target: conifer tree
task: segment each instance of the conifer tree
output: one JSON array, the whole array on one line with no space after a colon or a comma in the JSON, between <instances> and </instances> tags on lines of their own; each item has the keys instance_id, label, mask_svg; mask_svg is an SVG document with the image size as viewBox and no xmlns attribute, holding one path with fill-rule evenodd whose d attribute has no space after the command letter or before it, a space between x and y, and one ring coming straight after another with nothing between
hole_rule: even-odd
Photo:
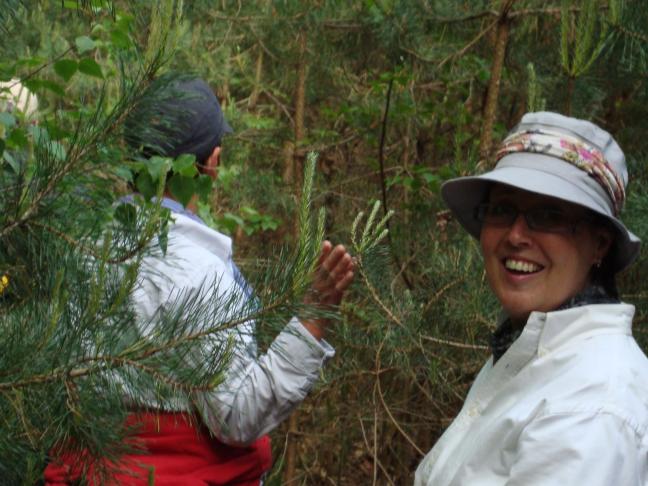
<instances>
[{"instance_id":1,"label":"conifer tree","mask_svg":"<svg viewBox=\"0 0 648 486\"><path fill-rule=\"evenodd\" d=\"M182 15L175 2L170 0L148 10L134 4L127 10L99 10L79 4L76 21L86 22L87 32L107 31L110 43L98 36L77 36L64 56L23 73L20 60L2 59L6 76L18 76L23 84L40 94L49 89L48 101L58 109L41 108L39 124L28 124L18 110L0 115L4 129L0 145L0 362L0 476L5 484L33 484L40 478L50 450L58 448L80 453L78 457L115 459L132 446L125 439L131 431L123 425L127 411L124 396L132 402L147 396L162 404L220 384L228 361L229 341L213 337L253 318L262 327L287 320L294 313L332 317L331 311L305 308L302 302L319 254L324 228L323 211L315 219L312 205L316 155L309 155L298 216L300 238L289 254L286 250L260 272L254 286L257 291L255 300L236 294L218 294L209 288L182 296L158 314L152 335L138 334L130 296L137 284L142 257L163 257L170 214L159 205L167 174L179 175L182 195L210 192L194 176L190 159L138 159L121 144L125 119L135 120L135 127L152 130L136 122L150 118L157 96L172 96L173 74L168 74L157 81L169 89L147 90L170 57L169 49ZM145 12L153 22L147 42L140 45L127 20ZM83 101L72 100L79 93L67 82L80 75L97 80ZM122 198L118 189L130 180L143 194L134 205ZM98 45L103 44L108 54L101 64ZM94 58L86 55L97 48Z\"/></svg>"}]
</instances>

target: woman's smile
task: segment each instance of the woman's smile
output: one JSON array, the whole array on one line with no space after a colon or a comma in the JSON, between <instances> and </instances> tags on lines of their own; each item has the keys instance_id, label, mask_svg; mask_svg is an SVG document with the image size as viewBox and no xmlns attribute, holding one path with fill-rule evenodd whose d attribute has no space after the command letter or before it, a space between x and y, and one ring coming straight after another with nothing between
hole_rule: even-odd
<instances>
[{"instance_id":1,"label":"woman's smile","mask_svg":"<svg viewBox=\"0 0 648 486\"><path fill-rule=\"evenodd\" d=\"M503 259L503 264L506 269L514 275L535 274L542 270L543 266L531 261L526 260L518 258L512 258L508 257Z\"/></svg>"}]
</instances>

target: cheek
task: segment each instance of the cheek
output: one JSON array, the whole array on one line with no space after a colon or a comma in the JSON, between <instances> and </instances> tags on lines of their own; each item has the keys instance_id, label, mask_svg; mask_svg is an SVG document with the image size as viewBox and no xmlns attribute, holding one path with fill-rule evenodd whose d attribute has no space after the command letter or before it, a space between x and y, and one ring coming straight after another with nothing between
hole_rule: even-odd
<instances>
[{"instance_id":1,"label":"cheek","mask_svg":"<svg viewBox=\"0 0 648 486\"><path fill-rule=\"evenodd\" d=\"M501 231L497 231L497 229L489 228L491 229L482 229L480 236L480 242L481 252L487 279L491 287L494 288L497 280L499 261L497 250L499 241L501 240Z\"/></svg>"},{"instance_id":2,"label":"cheek","mask_svg":"<svg viewBox=\"0 0 648 486\"><path fill-rule=\"evenodd\" d=\"M485 227L481 229L480 238L480 245L483 258L487 260L495 254L496 247L499 240L499 236L497 230L491 228Z\"/></svg>"},{"instance_id":3,"label":"cheek","mask_svg":"<svg viewBox=\"0 0 648 486\"><path fill-rule=\"evenodd\" d=\"M552 245L547 245L547 254L550 254L554 269L558 270L568 281L579 283L587 280L591 267L595 260L595 251L591 241L587 239L577 238L566 240L561 240L557 241Z\"/></svg>"}]
</instances>

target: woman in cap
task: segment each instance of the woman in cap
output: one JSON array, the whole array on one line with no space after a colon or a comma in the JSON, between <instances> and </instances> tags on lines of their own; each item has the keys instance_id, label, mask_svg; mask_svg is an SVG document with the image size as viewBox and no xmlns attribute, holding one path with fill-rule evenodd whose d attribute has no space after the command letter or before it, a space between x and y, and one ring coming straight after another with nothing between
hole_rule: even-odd
<instances>
[{"instance_id":1,"label":"woman in cap","mask_svg":"<svg viewBox=\"0 0 648 486\"><path fill-rule=\"evenodd\" d=\"M416 470L416 486L508 485L648 485L648 361L631 335L634 306L620 302L614 276L633 262L639 251L639 241L618 218L624 203L627 174L623 153L611 135L592 123L552 113L527 113L500 146L495 169L483 175L450 180L442 188L442 196L462 226L480 242L487 278L504 311L492 341L493 355L480 372L467 397L461 412Z\"/></svg>"}]
</instances>

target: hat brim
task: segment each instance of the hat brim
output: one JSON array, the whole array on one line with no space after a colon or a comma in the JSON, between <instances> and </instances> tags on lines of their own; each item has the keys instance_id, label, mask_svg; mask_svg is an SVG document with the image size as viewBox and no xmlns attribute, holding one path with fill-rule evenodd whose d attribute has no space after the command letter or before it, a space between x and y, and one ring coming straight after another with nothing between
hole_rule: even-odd
<instances>
[{"instance_id":1,"label":"hat brim","mask_svg":"<svg viewBox=\"0 0 648 486\"><path fill-rule=\"evenodd\" d=\"M223 118L223 134L229 134L234 133L234 130L233 129L225 118Z\"/></svg>"},{"instance_id":2,"label":"hat brim","mask_svg":"<svg viewBox=\"0 0 648 486\"><path fill-rule=\"evenodd\" d=\"M610 263L615 272L621 271L633 262L639 253L640 239L626 228L620 220L610 213L608 208L602 206L596 202L602 200L600 194L595 198L593 192L603 191L597 184L592 184L585 172L565 162L550 156L534 153L519 153L503 158L494 170L478 176L463 177L450 180L444 183L441 189L442 196L447 205L461 225L473 236L479 240L482 225L474 218L475 208L487 199L491 185L497 183L542 195L563 200L586 208L605 218L617 231L615 242L610 254Z\"/></svg>"}]
</instances>

